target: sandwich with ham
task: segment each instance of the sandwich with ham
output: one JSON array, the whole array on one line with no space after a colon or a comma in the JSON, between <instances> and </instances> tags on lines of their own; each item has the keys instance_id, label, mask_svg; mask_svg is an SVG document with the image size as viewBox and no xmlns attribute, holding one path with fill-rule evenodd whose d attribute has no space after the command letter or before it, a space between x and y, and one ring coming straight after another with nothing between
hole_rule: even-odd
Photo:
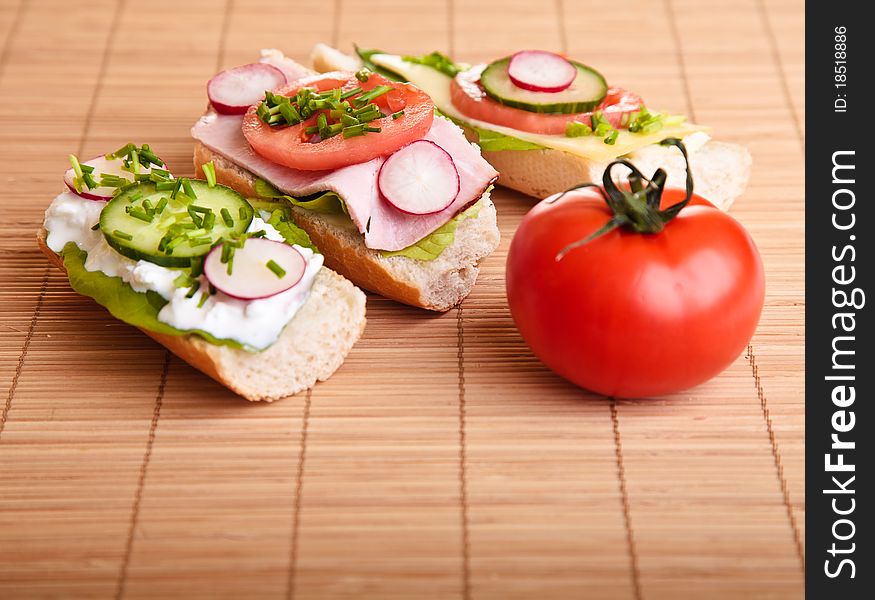
<instances>
[{"instance_id":1,"label":"sandwich with ham","mask_svg":"<svg viewBox=\"0 0 875 600\"><path fill-rule=\"evenodd\" d=\"M423 56L405 56L357 48L355 54L347 54L323 44L316 44L311 57L315 70L356 69L366 66L390 78L413 83L428 93L441 113L463 127L469 139L479 144L485 159L501 173L500 184L540 199L584 182L601 183L607 165L618 158L628 159L648 173L662 167L667 173L667 186L684 187L685 166L679 155L658 144L668 136L684 140L698 193L725 210L744 191L749 177L751 156L744 146L711 140L708 127L689 122L683 115L663 113L646 104L638 94L610 82L593 67L555 53L538 50L523 50L485 64L471 65L456 62L437 52Z\"/></svg>"},{"instance_id":2,"label":"sandwich with ham","mask_svg":"<svg viewBox=\"0 0 875 600\"><path fill-rule=\"evenodd\" d=\"M287 207L297 225L305 231L323 254L326 265L360 286L406 304L437 311L446 311L466 297L477 279L479 262L494 250L500 240L490 190L498 174L454 122L437 114L431 98L416 86L390 79L365 68L316 74L274 50L266 50L258 62L223 71L211 79L207 87L210 106L192 128L195 168L201 173L205 164L214 165L216 180L245 196Z\"/></svg>"}]
</instances>

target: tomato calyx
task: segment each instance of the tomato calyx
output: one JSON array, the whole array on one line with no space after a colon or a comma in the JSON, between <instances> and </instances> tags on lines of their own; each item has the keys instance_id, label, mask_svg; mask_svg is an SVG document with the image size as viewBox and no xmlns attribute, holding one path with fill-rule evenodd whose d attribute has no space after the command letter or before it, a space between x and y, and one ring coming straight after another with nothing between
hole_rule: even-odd
<instances>
[{"instance_id":1,"label":"tomato calyx","mask_svg":"<svg viewBox=\"0 0 875 600\"><path fill-rule=\"evenodd\" d=\"M589 243L619 227L623 227L635 232L648 234L659 233L689 202L693 194L693 181L687 153L684 145L678 138L665 138L659 145L677 147L684 157L686 174L685 195L684 199L664 209L659 209L667 175L664 169L658 168L649 179L636 166L626 159L621 158L613 161L606 167L601 186L590 182L577 185L563 192L549 203L556 203L567 193L580 189L594 187L605 201L613 213L612 218L596 231L584 238L568 245L557 253L556 262L560 261L571 251ZM619 165L627 167L630 172L628 176L628 188L618 186L612 176L612 170Z\"/></svg>"}]
</instances>

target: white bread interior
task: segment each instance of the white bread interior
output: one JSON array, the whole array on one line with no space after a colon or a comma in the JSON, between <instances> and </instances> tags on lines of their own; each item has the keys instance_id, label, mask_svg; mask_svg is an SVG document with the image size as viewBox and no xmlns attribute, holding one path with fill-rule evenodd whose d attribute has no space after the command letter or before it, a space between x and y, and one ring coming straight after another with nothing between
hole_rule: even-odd
<instances>
[{"instance_id":1,"label":"white bread interior","mask_svg":"<svg viewBox=\"0 0 875 600\"><path fill-rule=\"evenodd\" d=\"M543 198L584 182L600 183L607 163L594 161L556 149L483 152L483 157L500 173L499 184L537 198ZM693 174L696 193L726 211L747 186L752 161L749 151L744 146L723 142L709 141L701 147L690 152L690 162ZM653 144L636 152L628 157L647 177L660 167L667 171L669 185L683 187L685 180L685 170L683 160L677 149ZM318 72L325 72L340 69L353 70L361 67L360 59L319 42L311 51L311 63ZM470 130L465 133L473 141L477 141L476 133ZM618 167L615 172L619 177L627 171Z\"/></svg>"},{"instance_id":2,"label":"white bread interior","mask_svg":"<svg viewBox=\"0 0 875 600\"><path fill-rule=\"evenodd\" d=\"M397 301L435 311L446 311L461 302L471 290L479 273L479 262L498 246L500 236L496 221L495 206L486 194L477 217L462 220L456 229L454 242L434 260L423 261L401 256L385 257L380 251L366 248L363 236L346 216L324 215L293 206L293 220L309 234L312 240L324 255L326 266L347 277L357 285ZM247 197L256 197L254 187L256 176L201 144L195 143L194 162L197 175L202 176L202 165L210 160L214 163L217 180Z\"/></svg>"},{"instance_id":3,"label":"white bread interior","mask_svg":"<svg viewBox=\"0 0 875 600\"><path fill-rule=\"evenodd\" d=\"M339 368L352 347L362 334L365 326L365 294L348 281L328 268L322 268L315 278L310 296L292 320L287 324L278 341L264 351L254 353L226 346L214 345L195 335L177 336L157 333L142 329L144 333L193 366L246 399L252 401L270 401L292 395L312 387L318 381L324 381ZM46 229L41 229L37 235L39 246L53 264L66 273L62 258L45 245Z\"/></svg>"}]
</instances>

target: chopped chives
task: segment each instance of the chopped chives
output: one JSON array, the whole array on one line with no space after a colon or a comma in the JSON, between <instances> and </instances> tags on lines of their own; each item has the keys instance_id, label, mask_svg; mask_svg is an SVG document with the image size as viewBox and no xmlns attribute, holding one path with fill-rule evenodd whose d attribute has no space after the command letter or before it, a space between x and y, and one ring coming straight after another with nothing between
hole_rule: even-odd
<instances>
[{"instance_id":1,"label":"chopped chives","mask_svg":"<svg viewBox=\"0 0 875 600\"><path fill-rule=\"evenodd\" d=\"M186 240L185 236L177 236L168 241L165 245L164 250L166 254L172 254L173 249L182 243Z\"/></svg>"},{"instance_id":2,"label":"chopped chives","mask_svg":"<svg viewBox=\"0 0 875 600\"><path fill-rule=\"evenodd\" d=\"M185 273L181 273L174 281L175 287L179 288L186 287L190 287L193 281L191 277L190 277Z\"/></svg>"},{"instance_id":3,"label":"chopped chives","mask_svg":"<svg viewBox=\"0 0 875 600\"><path fill-rule=\"evenodd\" d=\"M205 207L197 205L190 205L189 209L199 213L204 213L204 214L212 212L212 209L208 207Z\"/></svg>"},{"instance_id":4,"label":"chopped chives","mask_svg":"<svg viewBox=\"0 0 875 600\"><path fill-rule=\"evenodd\" d=\"M198 277L203 274L204 257L193 257L191 260L191 277Z\"/></svg>"},{"instance_id":5,"label":"chopped chives","mask_svg":"<svg viewBox=\"0 0 875 600\"><path fill-rule=\"evenodd\" d=\"M142 210L134 208L127 212L132 217L143 221L147 223L152 223L153 217Z\"/></svg>"},{"instance_id":6,"label":"chopped chives","mask_svg":"<svg viewBox=\"0 0 875 600\"><path fill-rule=\"evenodd\" d=\"M205 237L188 238L188 245L191 247L196 247L212 243L212 238L209 236L203 236Z\"/></svg>"},{"instance_id":7,"label":"chopped chives","mask_svg":"<svg viewBox=\"0 0 875 600\"><path fill-rule=\"evenodd\" d=\"M215 187L216 183L216 176L214 163L210 161L202 165L202 170L206 179L209 188Z\"/></svg>"},{"instance_id":8,"label":"chopped chives","mask_svg":"<svg viewBox=\"0 0 875 600\"><path fill-rule=\"evenodd\" d=\"M205 214L203 220L203 228L209 232L214 228L216 220L216 215L212 211Z\"/></svg>"},{"instance_id":9,"label":"chopped chives","mask_svg":"<svg viewBox=\"0 0 875 600\"><path fill-rule=\"evenodd\" d=\"M121 239L129 241L133 239L132 235L122 231L116 229L116 230L113 231L113 236L118 238Z\"/></svg>"},{"instance_id":10,"label":"chopped chives","mask_svg":"<svg viewBox=\"0 0 875 600\"><path fill-rule=\"evenodd\" d=\"M138 175L140 172L140 164L139 155L135 147L129 154L131 165L130 170L134 175Z\"/></svg>"},{"instance_id":11,"label":"chopped chives","mask_svg":"<svg viewBox=\"0 0 875 600\"><path fill-rule=\"evenodd\" d=\"M207 300L210 296L210 294L206 292L202 292L201 295L200 299L197 306L198 308L202 308Z\"/></svg>"},{"instance_id":12,"label":"chopped chives","mask_svg":"<svg viewBox=\"0 0 875 600\"><path fill-rule=\"evenodd\" d=\"M98 230L100 226L99 222L94 224L91 228L92 231L96 231Z\"/></svg>"},{"instance_id":13,"label":"chopped chives","mask_svg":"<svg viewBox=\"0 0 875 600\"><path fill-rule=\"evenodd\" d=\"M173 190L177 185L175 180L166 180L157 182L156 183L156 191L166 191Z\"/></svg>"},{"instance_id":14,"label":"chopped chives","mask_svg":"<svg viewBox=\"0 0 875 600\"><path fill-rule=\"evenodd\" d=\"M196 199L197 197L188 178L181 178L181 184L185 194L191 198Z\"/></svg>"},{"instance_id":15,"label":"chopped chives","mask_svg":"<svg viewBox=\"0 0 875 600\"><path fill-rule=\"evenodd\" d=\"M223 207L220 212L223 221L227 227L233 227L234 223L233 219L227 207Z\"/></svg>"},{"instance_id":16,"label":"chopped chives","mask_svg":"<svg viewBox=\"0 0 875 600\"><path fill-rule=\"evenodd\" d=\"M608 145L614 145L617 139L619 134L618 130L614 129L604 140L604 143Z\"/></svg>"},{"instance_id":17,"label":"chopped chives","mask_svg":"<svg viewBox=\"0 0 875 600\"><path fill-rule=\"evenodd\" d=\"M173 189L171 193L171 199L175 199L179 193L182 187L183 179L185 178L182 178L174 180L174 184Z\"/></svg>"},{"instance_id":18,"label":"chopped chives","mask_svg":"<svg viewBox=\"0 0 875 600\"><path fill-rule=\"evenodd\" d=\"M200 287L200 283L201 282L197 281L189 288L189 290L186 295L186 298L191 298L196 294Z\"/></svg>"},{"instance_id":19,"label":"chopped chives","mask_svg":"<svg viewBox=\"0 0 875 600\"><path fill-rule=\"evenodd\" d=\"M565 133L565 137L578 137L590 135L592 134L592 128L585 123L575 121L571 121L566 124Z\"/></svg>"},{"instance_id":20,"label":"chopped chives","mask_svg":"<svg viewBox=\"0 0 875 600\"><path fill-rule=\"evenodd\" d=\"M359 124L359 120L353 116L345 114L340 115L341 125L348 126L357 125Z\"/></svg>"},{"instance_id":21,"label":"chopped chives","mask_svg":"<svg viewBox=\"0 0 875 600\"><path fill-rule=\"evenodd\" d=\"M393 120L396 120L405 114L404 113L403 109L391 114Z\"/></svg>"},{"instance_id":22,"label":"chopped chives","mask_svg":"<svg viewBox=\"0 0 875 600\"><path fill-rule=\"evenodd\" d=\"M362 92L362 87L358 86L340 95L340 99L345 100Z\"/></svg>"},{"instance_id":23,"label":"chopped chives","mask_svg":"<svg viewBox=\"0 0 875 600\"><path fill-rule=\"evenodd\" d=\"M373 127L367 126L363 128L365 132L377 133L381 132L381 128L379 127Z\"/></svg>"},{"instance_id":24,"label":"chopped chives","mask_svg":"<svg viewBox=\"0 0 875 600\"><path fill-rule=\"evenodd\" d=\"M202 227L203 221L202 217L191 207L187 208L187 212L191 219L198 227Z\"/></svg>"},{"instance_id":25,"label":"chopped chives","mask_svg":"<svg viewBox=\"0 0 875 600\"><path fill-rule=\"evenodd\" d=\"M281 279L286 275L286 271L277 263L271 259L266 264L267 268L271 270L277 277Z\"/></svg>"},{"instance_id":26,"label":"chopped chives","mask_svg":"<svg viewBox=\"0 0 875 600\"><path fill-rule=\"evenodd\" d=\"M82 180L83 173L80 162L76 156L71 153L68 157L74 171L75 176L73 180L74 186L77 192L81 192Z\"/></svg>"},{"instance_id":27,"label":"chopped chives","mask_svg":"<svg viewBox=\"0 0 875 600\"><path fill-rule=\"evenodd\" d=\"M148 198L144 200L142 204L143 208L147 214L154 214L155 210L155 208L151 201Z\"/></svg>"},{"instance_id":28,"label":"chopped chives","mask_svg":"<svg viewBox=\"0 0 875 600\"><path fill-rule=\"evenodd\" d=\"M345 139L352 137L360 136L365 135L365 124L359 124L361 125L350 126L343 129L342 134Z\"/></svg>"},{"instance_id":29,"label":"chopped chives","mask_svg":"<svg viewBox=\"0 0 875 600\"><path fill-rule=\"evenodd\" d=\"M155 214L162 214L168 203L169 199L164 195L159 201L157 205L154 210Z\"/></svg>"},{"instance_id":30,"label":"chopped chives","mask_svg":"<svg viewBox=\"0 0 875 600\"><path fill-rule=\"evenodd\" d=\"M370 72L367 68L363 68L355 73L355 77L361 82L367 82L369 78Z\"/></svg>"}]
</instances>

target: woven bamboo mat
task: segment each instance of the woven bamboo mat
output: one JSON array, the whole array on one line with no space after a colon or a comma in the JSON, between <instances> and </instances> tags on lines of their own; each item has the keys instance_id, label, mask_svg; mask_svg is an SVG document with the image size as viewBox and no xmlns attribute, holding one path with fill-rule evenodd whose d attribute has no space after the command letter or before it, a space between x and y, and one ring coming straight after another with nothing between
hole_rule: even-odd
<instances>
[{"instance_id":1,"label":"woven bamboo mat","mask_svg":"<svg viewBox=\"0 0 875 600\"><path fill-rule=\"evenodd\" d=\"M0 224L0 388L7 390L0 425L0 598L579 598L800 598L803 584L803 16L798 1L632 0L614 5L582 0L504 0L279 2L266 0L124 1L1 0L0 5L0 181L4 186ZM507 314L502 269L513 230L533 200L505 190L495 191L503 242L485 263L478 286L460 308L437 316L369 296L367 331L339 373L310 393L268 405L245 403L69 289L64 277L49 269L32 238L46 205L59 190L67 153L97 154L131 140L150 142L180 174L191 173L189 126L204 108L204 83L217 69L250 61L260 47L278 47L302 61L316 41L363 44L411 54L439 49L469 61L490 59L521 47L566 50L643 95L650 105L684 113L714 127L716 138L748 144L755 158L750 188L732 209L758 242L767 268L768 296L761 324L747 351L721 377L687 393L644 401L612 402L588 395L552 375L528 352Z\"/></svg>"}]
</instances>

